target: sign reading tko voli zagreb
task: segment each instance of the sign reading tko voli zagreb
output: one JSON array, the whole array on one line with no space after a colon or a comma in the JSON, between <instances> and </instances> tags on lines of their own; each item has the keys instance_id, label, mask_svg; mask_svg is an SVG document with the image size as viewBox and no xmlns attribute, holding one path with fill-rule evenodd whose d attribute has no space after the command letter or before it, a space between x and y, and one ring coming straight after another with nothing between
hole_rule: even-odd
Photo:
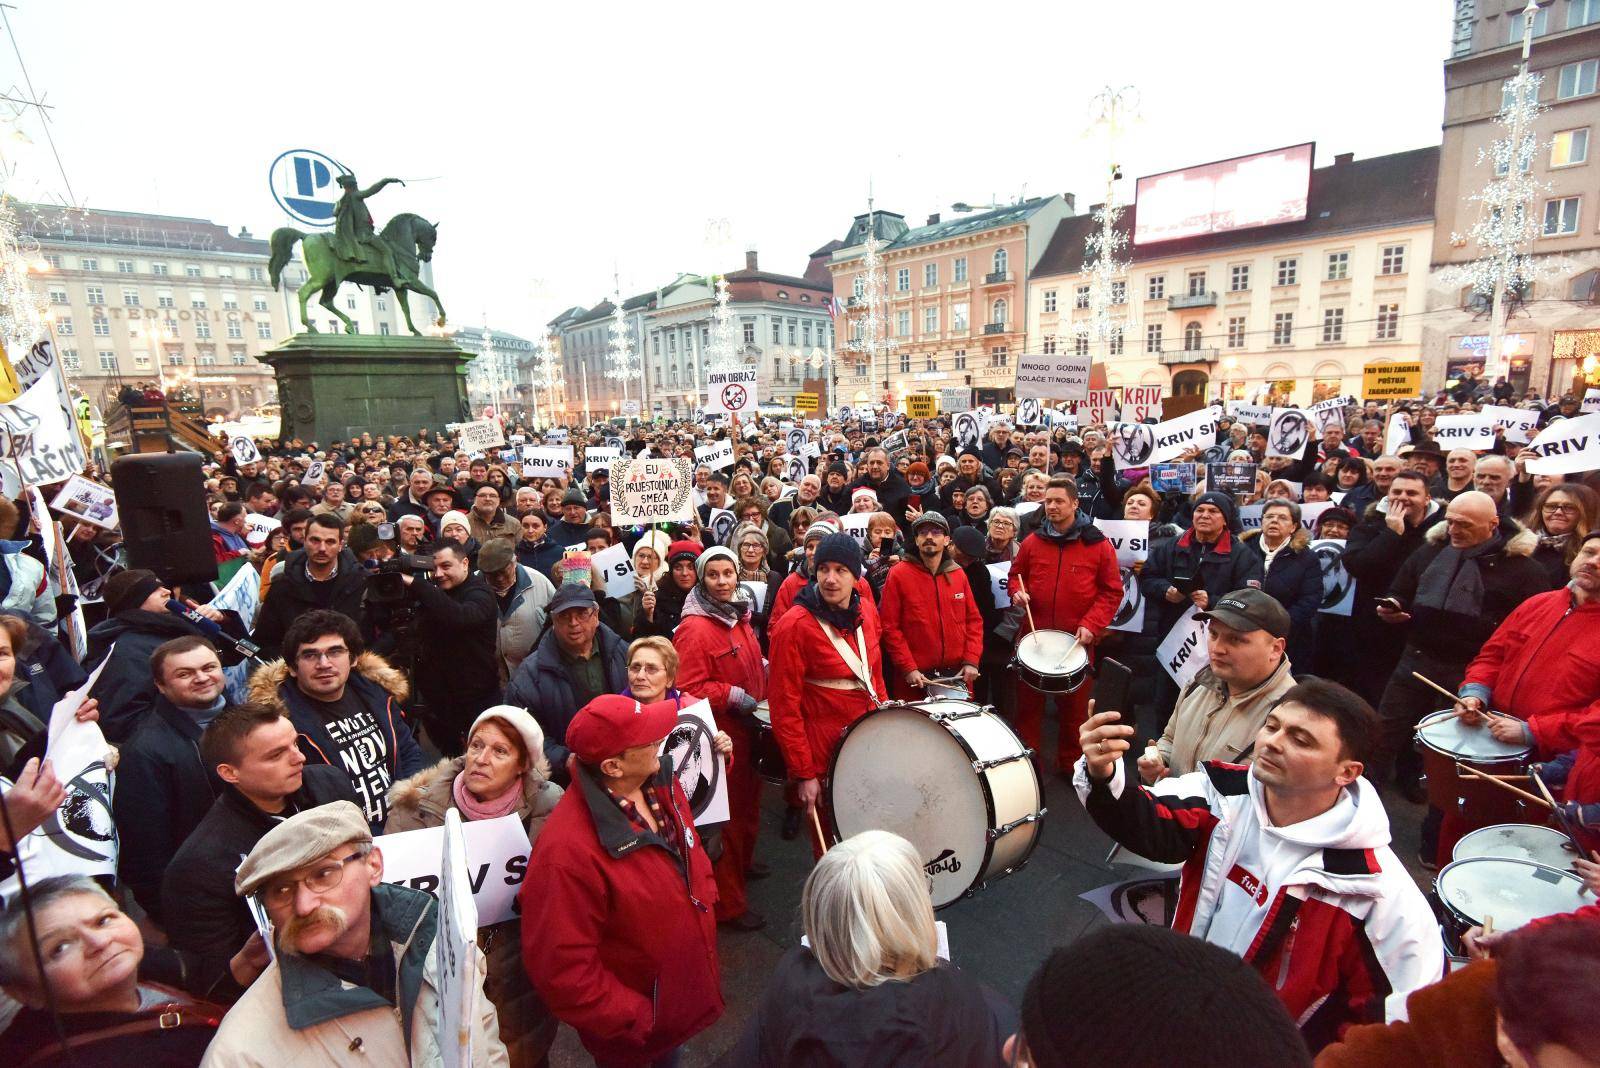
<instances>
[{"instance_id":1,"label":"sign reading tko voli zagreb","mask_svg":"<svg viewBox=\"0 0 1600 1068\"><path fill-rule=\"evenodd\" d=\"M619 473L613 472L611 487L613 520L618 523L641 524L688 520L694 515L693 494L693 469L690 460L678 458L641 457L628 462Z\"/></svg>"}]
</instances>

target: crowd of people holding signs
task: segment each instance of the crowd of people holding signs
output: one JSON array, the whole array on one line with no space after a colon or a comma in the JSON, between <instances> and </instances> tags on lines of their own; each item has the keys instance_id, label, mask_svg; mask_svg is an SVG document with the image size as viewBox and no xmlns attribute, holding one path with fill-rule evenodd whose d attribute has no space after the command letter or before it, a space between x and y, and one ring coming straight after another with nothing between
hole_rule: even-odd
<instances>
[{"instance_id":1,"label":"crowd of people holding signs","mask_svg":"<svg viewBox=\"0 0 1600 1068\"><path fill-rule=\"evenodd\" d=\"M498 418L332 442L221 440L202 468L215 581L173 582L126 559L116 481L89 460L46 346L4 420L0 517L0 985L6 996L0 1044L17 1064L547 1064L563 1023L600 1066L670 1065L725 1012L721 948L772 920L804 930L719 1056L728 1065L1594 1064L1600 1039L1600 580L1600 418L1574 393L1548 404L1475 383L1425 399L1328 398L1306 406L1164 398L1159 387L1089 389L1089 365L1029 367L1016 405L956 409L922 397L901 412L873 405L755 416L753 371L719 377L698 420L545 427ZM1045 787L1073 790L1090 820L1171 888L1151 924L1108 924L1051 951L1015 1007L961 970L934 911L1025 871L1046 826ZM759 916L746 890L782 849L811 852L797 918ZM1392 821L1421 826L1418 855L1397 856ZM762 840L762 795L784 814L776 841Z\"/></svg>"}]
</instances>

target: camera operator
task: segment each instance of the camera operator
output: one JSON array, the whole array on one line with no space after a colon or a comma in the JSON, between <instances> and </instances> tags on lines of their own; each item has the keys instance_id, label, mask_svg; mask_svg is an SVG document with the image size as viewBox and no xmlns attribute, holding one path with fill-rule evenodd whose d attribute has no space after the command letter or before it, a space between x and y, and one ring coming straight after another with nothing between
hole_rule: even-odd
<instances>
[{"instance_id":1,"label":"camera operator","mask_svg":"<svg viewBox=\"0 0 1600 1068\"><path fill-rule=\"evenodd\" d=\"M432 584L409 571L402 573L401 580L415 598L417 639L416 684L424 707L420 712L433 742L448 757L463 754L466 732L481 711L501 701L496 660L498 609L495 595L482 575L473 573L465 548L453 541L443 540L434 546Z\"/></svg>"},{"instance_id":2,"label":"camera operator","mask_svg":"<svg viewBox=\"0 0 1600 1068\"><path fill-rule=\"evenodd\" d=\"M262 659L277 657L284 633L297 617L316 609L332 609L356 621L366 638L373 633L363 606L367 575L352 552L342 546L345 523L335 514L316 514L308 522L303 549L294 552L272 570L271 583L257 619L253 639L262 650Z\"/></svg>"},{"instance_id":3,"label":"camera operator","mask_svg":"<svg viewBox=\"0 0 1600 1068\"><path fill-rule=\"evenodd\" d=\"M415 551L425 531L422 519L407 514L393 524L378 524L375 529L378 541L371 551L357 550L356 535L352 534L352 545L368 576L363 607L371 628L370 648L406 676L412 690L416 692L417 637L416 628L417 598L403 579L406 575L431 576L434 568L432 556Z\"/></svg>"}]
</instances>

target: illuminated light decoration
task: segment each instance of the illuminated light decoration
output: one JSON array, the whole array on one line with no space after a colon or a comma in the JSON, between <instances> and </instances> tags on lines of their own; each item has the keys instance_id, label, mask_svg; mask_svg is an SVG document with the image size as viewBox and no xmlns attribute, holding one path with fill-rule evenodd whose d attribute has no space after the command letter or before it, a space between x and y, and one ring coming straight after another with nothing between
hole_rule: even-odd
<instances>
[{"instance_id":1,"label":"illuminated light decoration","mask_svg":"<svg viewBox=\"0 0 1600 1068\"><path fill-rule=\"evenodd\" d=\"M1115 182L1121 175L1116 159L1116 143L1124 125L1136 113L1138 93L1131 85L1119 89L1106 88L1092 99L1090 107L1096 125L1104 130L1111 159L1106 170L1106 189L1103 202L1094 212L1095 227L1085 239L1085 261L1088 278L1088 317L1071 321L1068 331L1069 336L1102 346L1102 360L1110 355L1110 343L1119 337L1126 337L1130 324L1126 309L1131 307L1125 291L1123 302L1114 301L1114 290L1119 283L1126 287L1130 261L1125 257L1129 237L1119 226L1125 209L1117 200Z\"/></svg>"},{"instance_id":2,"label":"illuminated light decoration","mask_svg":"<svg viewBox=\"0 0 1600 1068\"><path fill-rule=\"evenodd\" d=\"M609 332L609 347L607 353L606 378L622 383L624 401L628 399L628 383L642 375L642 366L638 355L634 349L628 331L622 296L619 288L615 297L613 314Z\"/></svg>"},{"instance_id":3,"label":"illuminated light decoration","mask_svg":"<svg viewBox=\"0 0 1600 1068\"><path fill-rule=\"evenodd\" d=\"M891 348L886 309L887 280L880 250L881 246L873 229L873 212L869 203L868 231L864 244L862 259L863 275L863 289L860 301L865 310L863 315L852 323L852 331L859 324L859 336L853 336L846 347L869 367L868 375L870 382L871 370L881 353L885 362L884 389L889 390L889 360Z\"/></svg>"},{"instance_id":4,"label":"illuminated light decoration","mask_svg":"<svg viewBox=\"0 0 1600 1068\"><path fill-rule=\"evenodd\" d=\"M40 246L21 226L15 208L16 200L0 192L0 342L14 358L24 355L32 345L46 335L49 323L46 313L47 307L39 291L31 281L30 274L37 272L36 264L45 263L40 254Z\"/></svg>"},{"instance_id":5,"label":"illuminated light decoration","mask_svg":"<svg viewBox=\"0 0 1600 1068\"><path fill-rule=\"evenodd\" d=\"M715 298L713 321L707 355L707 372L723 372L742 369L734 334L734 324L730 301L730 286L725 276L717 275L714 282Z\"/></svg>"}]
</instances>

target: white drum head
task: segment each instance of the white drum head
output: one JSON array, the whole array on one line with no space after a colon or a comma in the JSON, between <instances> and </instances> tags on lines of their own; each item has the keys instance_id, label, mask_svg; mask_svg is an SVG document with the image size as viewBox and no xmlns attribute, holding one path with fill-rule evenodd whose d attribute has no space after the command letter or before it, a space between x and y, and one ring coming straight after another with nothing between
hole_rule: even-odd
<instances>
[{"instance_id":1,"label":"white drum head","mask_svg":"<svg viewBox=\"0 0 1600 1068\"><path fill-rule=\"evenodd\" d=\"M761 700L756 706L753 712L753 717L770 728L771 725L771 717L769 705L766 700Z\"/></svg>"},{"instance_id":2,"label":"white drum head","mask_svg":"<svg viewBox=\"0 0 1600 1068\"><path fill-rule=\"evenodd\" d=\"M1074 636L1063 631L1051 630L1030 631L1018 644L1016 658L1031 670L1048 675L1060 675L1068 674L1087 667L1087 654Z\"/></svg>"},{"instance_id":3,"label":"white drum head","mask_svg":"<svg viewBox=\"0 0 1600 1068\"><path fill-rule=\"evenodd\" d=\"M1480 925L1485 916L1492 916L1496 930L1509 930L1521 927L1532 920L1575 910L1585 903L1581 895L1582 882L1576 875L1524 860L1482 857L1454 861L1439 872L1436 885L1439 899L1461 915Z\"/></svg>"},{"instance_id":4,"label":"white drum head","mask_svg":"<svg viewBox=\"0 0 1600 1068\"><path fill-rule=\"evenodd\" d=\"M1486 723L1469 727L1449 709L1424 717L1418 728L1418 735L1423 743L1436 751L1465 761L1491 763L1515 760L1527 756L1530 751L1528 747L1499 741L1491 734Z\"/></svg>"},{"instance_id":5,"label":"white drum head","mask_svg":"<svg viewBox=\"0 0 1600 1068\"><path fill-rule=\"evenodd\" d=\"M1553 828L1528 824L1503 824L1481 828L1462 837L1453 850L1452 859L1461 860L1476 857L1491 857L1525 860L1561 869L1569 868L1575 855L1569 848L1566 835Z\"/></svg>"},{"instance_id":6,"label":"white drum head","mask_svg":"<svg viewBox=\"0 0 1600 1068\"><path fill-rule=\"evenodd\" d=\"M842 838L873 828L900 834L914 845L932 879L932 902L937 908L961 897L976 881L985 859L989 826L985 798L967 753L950 732L916 709L903 706L887 706L853 723L834 764L830 788L835 821Z\"/></svg>"}]
</instances>

